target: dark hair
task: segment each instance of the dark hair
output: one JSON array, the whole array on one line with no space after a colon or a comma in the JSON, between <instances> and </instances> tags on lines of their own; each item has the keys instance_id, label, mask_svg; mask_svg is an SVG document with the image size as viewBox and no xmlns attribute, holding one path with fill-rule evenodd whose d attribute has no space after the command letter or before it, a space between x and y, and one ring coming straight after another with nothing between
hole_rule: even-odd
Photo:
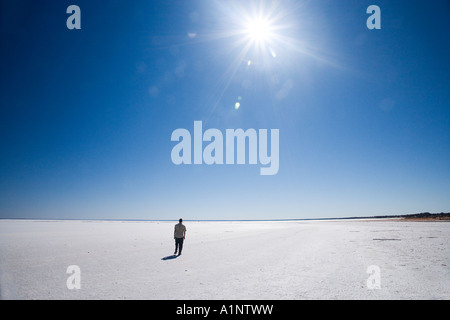
<instances>
[{"instance_id":1,"label":"dark hair","mask_svg":"<svg viewBox=\"0 0 450 320\"><path fill-rule=\"evenodd\" d=\"M183 223L181 222L183 221L180 217L179 222L179 223Z\"/></svg>"}]
</instances>

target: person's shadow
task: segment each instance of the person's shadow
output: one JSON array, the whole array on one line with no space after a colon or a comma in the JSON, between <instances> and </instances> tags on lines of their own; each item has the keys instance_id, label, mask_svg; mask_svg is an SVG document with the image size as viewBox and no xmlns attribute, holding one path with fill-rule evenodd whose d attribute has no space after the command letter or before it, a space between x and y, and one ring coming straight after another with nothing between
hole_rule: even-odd
<instances>
[{"instance_id":1,"label":"person's shadow","mask_svg":"<svg viewBox=\"0 0 450 320\"><path fill-rule=\"evenodd\" d=\"M179 257L179 256L174 254L174 255L167 256L162 258L161 260L165 260L163 261L175 259Z\"/></svg>"}]
</instances>

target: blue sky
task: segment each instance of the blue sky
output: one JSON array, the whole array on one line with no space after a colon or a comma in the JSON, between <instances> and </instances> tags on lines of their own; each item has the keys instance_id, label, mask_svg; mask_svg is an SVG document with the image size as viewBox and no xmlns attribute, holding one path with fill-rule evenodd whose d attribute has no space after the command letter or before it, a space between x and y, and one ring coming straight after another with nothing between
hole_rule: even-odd
<instances>
[{"instance_id":1,"label":"blue sky","mask_svg":"<svg viewBox=\"0 0 450 320\"><path fill-rule=\"evenodd\" d=\"M1 59L0 130L0 218L191 219L275 219L362 216L450 211L450 4L445 0L427 1L212 1L2 1L0 20ZM195 120L203 121L204 129L280 129L280 169L276 176L259 175L260 165L173 165L170 153L175 144L170 138L174 129L185 128L192 132ZM381 8L382 30L368 30L366 8L373 3ZM66 8L74 3L81 8L81 30L68 30ZM249 26L259 15L270 21L265 28L271 31L258 40L248 33Z\"/></svg>"}]
</instances>

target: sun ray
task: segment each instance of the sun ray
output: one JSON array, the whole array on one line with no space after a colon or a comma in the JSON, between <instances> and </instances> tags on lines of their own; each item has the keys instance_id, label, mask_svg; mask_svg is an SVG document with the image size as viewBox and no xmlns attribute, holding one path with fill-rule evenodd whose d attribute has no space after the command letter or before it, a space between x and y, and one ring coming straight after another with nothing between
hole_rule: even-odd
<instances>
[{"instance_id":1,"label":"sun ray","mask_svg":"<svg viewBox=\"0 0 450 320\"><path fill-rule=\"evenodd\" d=\"M199 31L195 37L191 37L192 44L206 42L216 43L220 49L221 61L228 61L224 69L218 77L215 85L217 89L211 92L208 100L205 121L214 115L217 109L233 84L239 85L237 81L246 75L239 72L248 72L248 77L265 88L269 88L273 96L277 96L283 83L292 79L280 79L280 75L290 76L292 68L298 67L305 63L318 62L322 65L337 67L336 63L330 60L330 55L322 48L314 46L310 35L306 34L301 27L303 22L310 23L312 17L292 16L293 12L301 12L296 10L301 5L296 5L292 8L278 1L268 2L212 1L216 14L209 18L214 22L208 30ZM238 107L234 104L228 107L238 110L244 108L240 102ZM244 95L246 89L242 88Z\"/></svg>"}]
</instances>

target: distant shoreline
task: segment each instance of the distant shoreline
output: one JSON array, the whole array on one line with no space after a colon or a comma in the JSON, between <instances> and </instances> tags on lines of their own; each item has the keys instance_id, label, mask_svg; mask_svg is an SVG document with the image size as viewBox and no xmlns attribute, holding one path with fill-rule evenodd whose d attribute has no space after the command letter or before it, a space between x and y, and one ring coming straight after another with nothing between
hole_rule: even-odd
<instances>
[{"instance_id":1,"label":"distant shoreline","mask_svg":"<svg viewBox=\"0 0 450 320\"><path fill-rule=\"evenodd\" d=\"M450 222L450 213L430 213L426 212L417 214L395 215L372 216L362 217L350 217L328 218L309 218L287 219L185 219L186 222L278 222L301 221L314 221L337 220L372 220L393 219L405 221L446 221ZM121 218L113 219L99 219L94 218L92 219L82 218L78 219L74 218L0 218L0 220L27 220L50 221L94 221L141 222L174 222L179 220L177 219L119 219Z\"/></svg>"}]
</instances>

